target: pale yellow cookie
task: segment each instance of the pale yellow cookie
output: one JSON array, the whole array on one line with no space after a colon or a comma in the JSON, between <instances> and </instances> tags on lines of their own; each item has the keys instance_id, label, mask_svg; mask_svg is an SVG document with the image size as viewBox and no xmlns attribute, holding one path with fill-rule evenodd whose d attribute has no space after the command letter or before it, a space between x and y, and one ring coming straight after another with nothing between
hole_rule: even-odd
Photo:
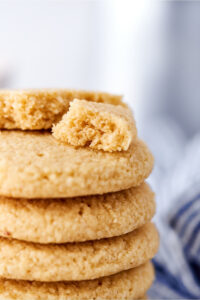
<instances>
[{"instance_id":1,"label":"pale yellow cookie","mask_svg":"<svg viewBox=\"0 0 200 300\"><path fill-rule=\"evenodd\" d=\"M60 120L63 114L66 113L69 107L69 102L75 98L104 103L109 103L115 105L125 105L122 101L122 97L118 95L113 95L107 93L65 89L28 89L26 90L0 90L0 128L11 129L47 129L52 127L52 124Z\"/></svg>"},{"instance_id":2,"label":"pale yellow cookie","mask_svg":"<svg viewBox=\"0 0 200 300\"><path fill-rule=\"evenodd\" d=\"M102 151L97 151L87 148L80 148L76 149L72 146L61 143L54 138L51 133L46 132L28 131L1 131L0 138L0 195L12 197L33 198L48 198L71 197L105 193L117 191L140 185L151 172L153 164L153 159L152 155L145 144L141 141L137 140L129 147L128 151L110 153Z\"/></svg>"},{"instance_id":3,"label":"pale yellow cookie","mask_svg":"<svg viewBox=\"0 0 200 300\"><path fill-rule=\"evenodd\" d=\"M41 243L54 243L77 242L111 237L121 235L129 232L143 225L151 220L155 212L155 206L154 195L149 186L145 183L138 187L114 193L110 193L97 196L89 196L77 198L57 199L38 199L34 200L9 198L5 197L0 197L0 236Z\"/></svg>"},{"instance_id":4,"label":"pale yellow cookie","mask_svg":"<svg viewBox=\"0 0 200 300\"><path fill-rule=\"evenodd\" d=\"M125 235L108 239L87 242L55 245L51 244L47 245L29 243L10 239L0 238L0 276L9 279L45 281L74 281L94 279L101 277L110 275L141 265L154 256L158 249L159 239L157 231L155 227L151 222L138 229Z\"/></svg>"},{"instance_id":5,"label":"pale yellow cookie","mask_svg":"<svg viewBox=\"0 0 200 300\"><path fill-rule=\"evenodd\" d=\"M63 142L66 142L74 146L88 146L93 149L102 150L110 152L127 150L132 142L137 136L137 131L131 110L121 106L115 106L111 104L98 103L75 99L70 105L69 111L65 114L60 122L53 126L53 136L57 139Z\"/></svg>"},{"instance_id":6,"label":"pale yellow cookie","mask_svg":"<svg viewBox=\"0 0 200 300\"><path fill-rule=\"evenodd\" d=\"M1 279L0 282L0 299L5 300L84 300L115 300L124 299L122 300L145 299L141 297L150 287L154 279L154 270L152 264L149 262L142 266L107 277L90 281L70 282L64 282L46 283L36 282L20 281Z\"/></svg>"}]
</instances>

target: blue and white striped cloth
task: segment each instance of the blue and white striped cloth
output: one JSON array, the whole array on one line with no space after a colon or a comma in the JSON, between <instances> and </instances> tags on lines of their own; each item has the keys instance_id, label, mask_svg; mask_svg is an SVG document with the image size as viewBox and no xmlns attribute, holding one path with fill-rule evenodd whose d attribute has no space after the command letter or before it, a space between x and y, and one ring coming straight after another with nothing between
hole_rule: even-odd
<instances>
[{"instance_id":1,"label":"blue and white striped cloth","mask_svg":"<svg viewBox=\"0 0 200 300\"><path fill-rule=\"evenodd\" d=\"M146 139L153 151L156 159L155 169L150 179L150 183L157 194L157 203L158 209L155 221L159 229L161 238L161 243L159 252L153 261L156 269L156 280L149 292L150 299L200 299L200 135L195 136L192 140L188 141L182 137L175 124L166 119L166 124L162 117L162 120L155 120L155 127L152 123L149 129L151 133Z\"/></svg>"}]
</instances>

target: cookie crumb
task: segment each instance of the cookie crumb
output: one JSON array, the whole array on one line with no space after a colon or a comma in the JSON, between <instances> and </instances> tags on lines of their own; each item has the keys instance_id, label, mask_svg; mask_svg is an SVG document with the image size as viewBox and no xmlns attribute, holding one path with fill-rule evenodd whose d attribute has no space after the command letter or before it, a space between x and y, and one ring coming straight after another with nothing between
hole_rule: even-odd
<instances>
[{"instance_id":1,"label":"cookie crumb","mask_svg":"<svg viewBox=\"0 0 200 300\"><path fill-rule=\"evenodd\" d=\"M3 236L10 237L11 237L11 233L7 230L6 229L3 233Z\"/></svg>"},{"instance_id":2,"label":"cookie crumb","mask_svg":"<svg viewBox=\"0 0 200 300\"><path fill-rule=\"evenodd\" d=\"M127 151L131 143L137 136L137 129L130 109L120 106L115 106L111 104L99 103L75 99L70 105L69 111L64 115L62 119L58 124L54 125L52 131L55 138L63 142L67 142L73 146L89 147L93 149L111 152L116 151Z\"/></svg>"}]
</instances>

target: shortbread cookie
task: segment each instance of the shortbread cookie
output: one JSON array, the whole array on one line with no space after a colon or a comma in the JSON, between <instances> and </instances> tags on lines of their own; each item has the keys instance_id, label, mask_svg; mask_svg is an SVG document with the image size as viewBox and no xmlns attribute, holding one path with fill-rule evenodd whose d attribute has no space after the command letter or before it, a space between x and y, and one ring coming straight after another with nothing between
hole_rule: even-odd
<instances>
[{"instance_id":1,"label":"shortbread cookie","mask_svg":"<svg viewBox=\"0 0 200 300\"><path fill-rule=\"evenodd\" d=\"M0 236L33 242L44 243L57 243L76 242L106 238L125 234L143 225L151 220L155 212L155 207L154 194L146 183L138 187L114 193L110 193L97 196L89 196L77 198L55 199L38 199L34 200L0 197Z\"/></svg>"},{"instance_id":2,"label":"shortbread cookie","mask_svg":"<svg viewBox=\"0 0 200 300\"><path fill-rule=\"evenodd\" d=\"M0 195L12 197L33 198L52 198L80 196L113 192L140 185L151 172L153 164L153 159L152 155L145 144L139 140L135 141L126 152L114 152L110 153L101 151L95 151L88 148L80 148L76 149L72 146L67 145L59 142L53 137L51 133L33 131L29 132L25 131L1 131L0 138Z\"/></svg>"},{"instance_id":3,"label":"shortbread cookie","mask_svg":"<svg viewBox=\"0 0 200 300\"><path fill-rule=\"evenodd\" d=\"M111 104L98 103L75 99L70 105L69 111L63 116L60 122L53 126L53 136L57 139L63 142L66 142L74 146L88 146L93 149L106 151L110 152L115 151L122 151L128 149L132 141L136 138L137 134L136 126L130 109L120 106L115 106Z\"/></svg>"},{"instance_id":4,"label":"shortbread cookie","mask_svg":"<svg viewBox=\"0 0 200 300\"><path fill-rule=\"evenodd\" d=\"M74 281L93 279L114 274L140 265L153 257L157 251L159 242L157 230L153 224L149 223L138 229L125 235L113 238L87 242L55 245L53 244L46 245L29 243L5 238L0 238L0 277L11 279L45 281Z\"/></svg>"},{"instance_id":5,"label":"shortbread cookie","mask_svg":"<svg viewBox=\"0 0 200 300\"><path fill-rule=\"evenodd\" d=\"M152 264L149 262L142 266L107 277L90 281L70 282L64 282L46 283L36 282L20 281L1 279L0 282L0 299L9 300L19 299L20 300L84 300L115 300L123 299L124 300L143 299L145 298L140 296L145 293L150 287L154 279L154 270Z\"/></svg>"},{"instance_id":6,"label":"shortbread cookie","mask_svg":"<svg viewBox=\"0 0 200 300\"><path fill-rule=\"evenodd\" d=\"M0 90L0 128L11 129L47 129L52 127L52 124L60 120L63 114L66 113L69 107L69 102L75 98L104 103L109 103L115 105L126 105L121 101L122 97L118 95L114 95L106 93L62 89L31 89L29 90Z\"/></svg>"}]
</instances>

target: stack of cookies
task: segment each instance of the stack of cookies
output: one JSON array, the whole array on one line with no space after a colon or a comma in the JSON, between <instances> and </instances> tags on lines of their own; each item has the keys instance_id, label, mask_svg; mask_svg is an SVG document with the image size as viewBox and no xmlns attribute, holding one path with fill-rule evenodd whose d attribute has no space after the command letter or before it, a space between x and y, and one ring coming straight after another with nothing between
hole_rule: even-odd
<instances>
[{"instance_id":1,"label":"stack of cookies","mask_svg":"<svg viewBox=\"0 0 200 300\"><path fill-rule=\"evenodd\" d=\"M145 144L137 138L133 120L129 122L130 114L119 96L102 93L68 90L31 90L13 91L1 90L0 96L0 177L0 299L38 300L119 299L144 299L147 291L151 285L154 278L153 266L149 261L157 252L159 240L157 231L151 220L155 212L154 194L144 181L152 171L153 157ZM91 118L98 121L107 130L106 139L104 129L96 129L97 124L90 125L91 120L82 119L86 110ZM63 116L69 109L69 104L76 97L75 107L67 121ZM68 126L69 136L63 142L63 134L59 134L64 126ZM80 111L77 116L78 131L73 129L76 124L73 118L73 111ZM88 129L86 134L80 129L80 125ZM100 106L101 114L98 114L98 102L106 107ZM84 107L80 109L82 99L86 99ZM103 122L102 111L108 112ZM91 116L91 111L96 112L98 118ZM88 101L94 102L94 106L87 105ZM115 132L111 139L110 130ZM109 116L113 121L108 125ZM50 131L54 123L53 130L54 134ZM79 118L81 110L84 114Z\"/></svg>"}]
</instances>

